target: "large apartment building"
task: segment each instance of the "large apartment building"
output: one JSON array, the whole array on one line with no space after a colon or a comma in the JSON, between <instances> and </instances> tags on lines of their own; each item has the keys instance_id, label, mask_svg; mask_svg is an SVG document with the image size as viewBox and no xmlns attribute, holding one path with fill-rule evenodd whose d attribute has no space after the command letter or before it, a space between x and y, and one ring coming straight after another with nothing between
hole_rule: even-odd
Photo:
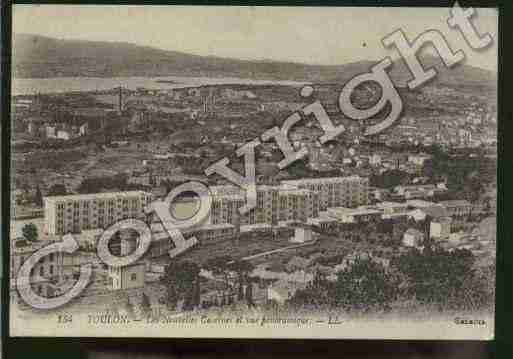
<instances>
[{"instance_id":1,"label":"large apartment building","mask_svg":"<svg viewBox=\"0 0 513 359\"><path fill-rule=\"evenodd\" d=\"M245 196L244 191L235 186L213 186L210 188L213 198L211 213L210 218L210 223L215 224L229 223L233 224L248 225L260 224L264 223L276 225L281 222L301 221L306 222L308 218L312 218L318 216L319 206L319 194L308 190L286 185L275 186L261 185L257 187L257 203L256 207L244 215L240 215L238 209L245 204Z\"/></svg>"},{"instance_id":2,"label":"large apartment building","mask_svg":"<svg viewBox=\"0 0 513 359\"><path fill-rule=\"evenodd\" d=\"M125 192L118 192L72 195L44 197L44 211L46 230L49 235L62 235L70 232L74 233L89 229L106 228L112 224L120 220L130 218L144 218L144 207L151 202L151 194L143 191L129 191Z\"/></svg>"},{"instance_id":3,"label":"large apartment building","mask_svg":"<svg viewBox=\"0 0 513 359\"><path fill-rule=\"evenodd\" d=\"M301 181L284 181L279 185L257 185L256 207L244 215L240 215L239 210L246 202L246 194L240 187L233 185L218 185L209 187L212 198L212 205L208 219L204 222L195 227L184 230L184 233L192 234L200 241L208 241L231 237L237 233L249 231L260 228L268 228L300 222L309 223L320 216L322 201L325 207L330 206L334 207L338 206L355 207L367 204L368 188L367 179L358 177L350 177L348 178L324 178ZM169 236L158 219L154 216L152 226L153 240L150 249L151 256L159 256L164 254L172 248Z\"/></svg>"},{"instance_id":4,"label":"large apartment building","mask_svg":"<svg viewBox=\"0 0 513 359\"><path fill-rule=\"evenodd\" d=\"M281 222L306 221L310 218L318 218L319 211L323 211L330 207L355 207L368 204L368 178L353 176L351 177L341 177L306 179L282 181L280 185L275 186L263 185L257 186L257 206L245 215L238 215L238 209L245 204L245 193L240 188L231 185L223 186L214 186L210 188L213 198L210 222L214 224L230 223L235 224L238 220L240 225L250 225L262 223L277 224Z\"/></svg>"},{"instance_id":5,"label":"large apartment building","mask_svg":"<svg viewBox=\"0 0 513 359\"><path fill-rule=\"evenodd\" d=\"M310 179L288 180L282 181L282 184L296 187L302 189L306 189L319 194L319 210L324 211L330 207L346 207L353 208L362 205L366 205L368 201L369 182L368 178L356 176L350 176L348 177L314 178Z\"/></svg>"}]
</instances>

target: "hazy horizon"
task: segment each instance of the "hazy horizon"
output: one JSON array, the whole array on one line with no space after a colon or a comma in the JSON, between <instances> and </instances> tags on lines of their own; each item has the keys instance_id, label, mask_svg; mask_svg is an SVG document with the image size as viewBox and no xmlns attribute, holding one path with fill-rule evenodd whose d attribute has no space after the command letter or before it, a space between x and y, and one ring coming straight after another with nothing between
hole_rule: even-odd
<instances>
[{"instance_id":1,"label":"hazy horizon","mask_svg":"<svg viewBox=\"0 0 513 359\"><path fill-rule=\"evenodd\" d=\"M471 49L458 31L449 29L445 22L450 13L448 8L428 8L282 7L172 6L36 5L14 5L13 10L13 34L37 35L62 40L96 41L118 43L122 42L168 51L173 51L195 55L254 61L275 61L314 65L338 65L365 60L378 61L385 57L399 58L395 49L384 49L380 39L400 27L410 40L429 29L437 29L443 33L454 51L461 49L467 54L465 64L497 72L497 34L498 13L496 9L475 9L478 13L472 20L481 34L488 32L494 39L494 45L483 51L477 52ZM36 21L50 16L53 21ZM365 21L370 16L374 17L375 21ZM163 31L174 36L163 36ZM428 48L426 53L436 54ZM392 24L390 18L397 19Z\"/></svg>"}]
</instances>

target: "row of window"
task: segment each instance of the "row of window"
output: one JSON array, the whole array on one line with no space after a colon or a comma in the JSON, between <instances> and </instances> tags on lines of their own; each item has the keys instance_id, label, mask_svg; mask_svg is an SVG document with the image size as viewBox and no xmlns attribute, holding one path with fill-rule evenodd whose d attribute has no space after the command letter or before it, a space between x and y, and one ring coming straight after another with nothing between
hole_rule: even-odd
<instances>
[{"instance_id":1,"label":"row of window","mask_svg":"<svg viewBox=\"0 0 513 359\"><path fill-rule=\"evenodd\" d=\"M71 208L77 209L82 208L87 209L91 207L103 207L107 206L111 207L123 205L123 206L127 206L130 204L134 207L138 206L141 202L143 204L150 200L146 198L140 199L140 198L128 200L129 199L120 199L120 198L116 200L98 201L97 203L96 201L90 202L87 201L83 202L78 202L58 203L56 206L57 210L65 210L63 209L71 210Z\"/></svg>"}]
</instances>

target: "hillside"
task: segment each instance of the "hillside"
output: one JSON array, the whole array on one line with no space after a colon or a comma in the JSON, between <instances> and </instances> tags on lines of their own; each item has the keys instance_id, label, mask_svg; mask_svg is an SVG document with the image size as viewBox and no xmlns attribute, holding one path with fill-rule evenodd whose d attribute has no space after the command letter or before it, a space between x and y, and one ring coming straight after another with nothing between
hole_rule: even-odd
<instances>
[{"instance_id":1,"label":"hillside","mask_svg":"<svg viewBox=\"0 0 513 359\"><path fill-rule=\"evenodd\" d=\"M20 78L78 77L83 76L105 77L128 76L169 76L174 75L187 76L230 77L277 80L302 80L316 82L333 82L342 83L360 73L367 72L375 61L361 61L335 66L313 65L286 62L268 61L252 61L193 55L174 51L169 51L126 43L71 40L63 40L27 34L16 34L13 39L13 50L12 65L14 76ZM426 64L435 64L440 71L436 81L445 85L486 85L495 86L496 76L492 72L465 65L460 65L452 69L445 69L438 58L426 57ZM396 61L390 74L396 84L403 85L410 75L402 61Z\"/></svg>"}]
</instances>

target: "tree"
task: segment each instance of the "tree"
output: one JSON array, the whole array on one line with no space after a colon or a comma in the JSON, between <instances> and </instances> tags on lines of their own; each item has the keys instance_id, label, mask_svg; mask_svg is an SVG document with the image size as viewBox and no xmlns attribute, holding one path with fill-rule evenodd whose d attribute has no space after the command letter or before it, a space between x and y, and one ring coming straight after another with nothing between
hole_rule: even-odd
<instances>
[{"instance_id":1,"label":"tree","mask_svg":"<svg viewBox=\"0 0 513 359\"><path fill-rule=\"evenodd\" d=\"M236 260L227 266L229 269L237 273L238 283L238 300L244 300L244 286L248 281L248 276L250 272L255 268L250 262L242 260Z\"/></svg>"},{"instance_id":2,"label":"tree","mask_svg":"<svg viewBox=\"0 0 513 359\"><path fill-rule=\"evenodd\" d=\"M478 277L473 267L474 257L471 251L458 249L451 252L439 248L435 249L423 252L413 251L403 255L397 259L395 265L405 276L407 280L407 294L425 304L437 305L440 310L449 309L474 309L487 303L485 299L494 296L487 296L485 287L486 281Z\"/></svg>"},{"instance_id":3,"label":"tree","mask_svg":"<svg viewBox=\"0 0 513 359\"><path fill-rule=\"evenodd\" d=\"M253 286L251 282L249 282L245 292L245 298L247 303L250 307L254 306L253 295Z\"/></svg>"},{"instance_id":4,"label":"tree","mask_svg":"<svg viewBox=\"0 0 513 359\"><path fill-rule=\"evenodd\" d=\"M127 183L128 179L127 175L123 173L112 176L96 177L91 177L83 179L81 183L77 189L78 192L83 193L92 193L99 192L106 189L113 190L129 190L130 188L129 184Z\"/></svg>"},{"instance_id":5,"label":"tree","mask_svg":"<svg viewBox=\"0 0 513 359\"><path fill-rule=\"evenodd\" d=\"M369 243L373 244L376 242L378 231L378 226L376 222L377 221L371 220L363 227L363 232L365 236L365 238Z\"/></svg>"},{"instance_id":6,"label":"tree","mask_svg":"<svg viewBox=\"0 0 513 359\"><path fill-rule=\"evenodd\" d=\"M380 188L391 188L399 185L408 183L410 179L410 175L406 172L397 169L393 169L382 173L383 174L373 174L369 180L371 185Z\"/></svg>"},{"instance_id":7,"label":"tree","mask_svg":"<svg viewBox=\"0 0 513 359\"><path fill-rule=\"evenodd\" d=\"M491 197L489 196L485 196L483 199L483 211L487 214L489 214L492 210L491 201Z\"/></svg>"},{"instance_id":8,"label":"tree","mask_svg":"<svg viewBox=\"0 0 513 359\"><path fill-rule=\"evenodd\" d=\"M141 306L144 313L148 314L151 310L151 305L150 301L148 297L144 292L142 295L142 297Z\"/></svg>"},{"instance_id":9,"label":"tree","mask_svg":"<svg viewBox=\"0 0 513 359\"><path fill-rule=\"evenodd\" d=\"M23 225L22 232L23 236L27 241L32 242L37 241L38 239L38 231L36 225L32 223L29 223L24 226Z\"/></svg>"},{"instance_id":10,"label":"tree","mask_svg":"<svg viewBox=\"0 0 513 359\"><path fill-rule=\"evenodd\" d=\"M408 223L404 222L405 221L398 220L398 221L394 223L392 232L391 241L392 242L388 243L390 246L395 247L399 246L402 242L403 236L406 231L408 228Z\"/></svg>"},{"instance_id":11,"label":"tree","mask_svg":"<svg viewBox=\"0 0 513 359\"><path fill-rule=\"evenodd\" d=\"M201 301L201 291L200 282L200 278L198 275L198 277L194 283L193 297L193 301L192 305L195 307L197 307L200 305Z\"/></svg>"},{"instance_id":12,"label":"tree","mask_svg":"<svg viewBox=\"0 0 513 359\"><path fill-rule=\"evenodd\" d=\"M184 261L182 262L173 262L169 265L166 268L162 281L167 290L167 295L166 302L170 308L175 309L179 301L183 300L184 304L184 310L190 310L194 305L194 294L196 286L199 286L199 279L200 267L195 262L189 261Z\"/></svg>"},{"instance_id":13,"label":"tree","mask_svg":"<svg viewBox=\"0 0 513 359\"><path fill-rule=\"evenodd\" d=\"M376 309L381 310L385 310L389 309L392 302L397 299L398 295L397 284L394 278L386 272L385 268L380 264L375 262L371 259L363 259L357 258L351 266L339 272L337 276L337 280L328 298L332 298L334 306L348 310L356 309L366 311Z\"/></svg>"},{"instance_id":14,"label":"tree","mask_svg":"<svg viewBox=\"0 0 513 359\"><path fill-rule=\"evenodd\" d=\"M39 185L37 185L35 197L35 202L38 207L42 207L43 205L43 197Z\"/></svg>"},{"instance_id":15,"label":"tree","mask_svg":"<svg viewBox=\"0 0 513 359\"><path fill-rule=\"evenodd\" d=\"M224 284L224 288L220 294L224 297L231 287L229 279L229 271L230 267L229 263L233 260L230 256L226 255L221 255L223 256L219 256L209 259L205 265L205 269L211 271L214 276L222 276Z\"/></svg>"},{"instance_id":16,"label":"tree","mask_svg":"<svg viewBox=\"0 0 513 359\"><path fill-rule=\"evenodd\" d=\"M399 292L397 288L398 282L395 277L387 273L386 269L380 264L370 259L363 259L357 258L353 264L338 273L336 282L330 282L320 270L316 272L312 281L308 283L305 289L297 290L288 303L296 307L314 306L317 309L322 307L337 308L347 310L361 310L365 311L376 310L388 310L393 302L398 298Z\"/></svg>"}]
</instances>

